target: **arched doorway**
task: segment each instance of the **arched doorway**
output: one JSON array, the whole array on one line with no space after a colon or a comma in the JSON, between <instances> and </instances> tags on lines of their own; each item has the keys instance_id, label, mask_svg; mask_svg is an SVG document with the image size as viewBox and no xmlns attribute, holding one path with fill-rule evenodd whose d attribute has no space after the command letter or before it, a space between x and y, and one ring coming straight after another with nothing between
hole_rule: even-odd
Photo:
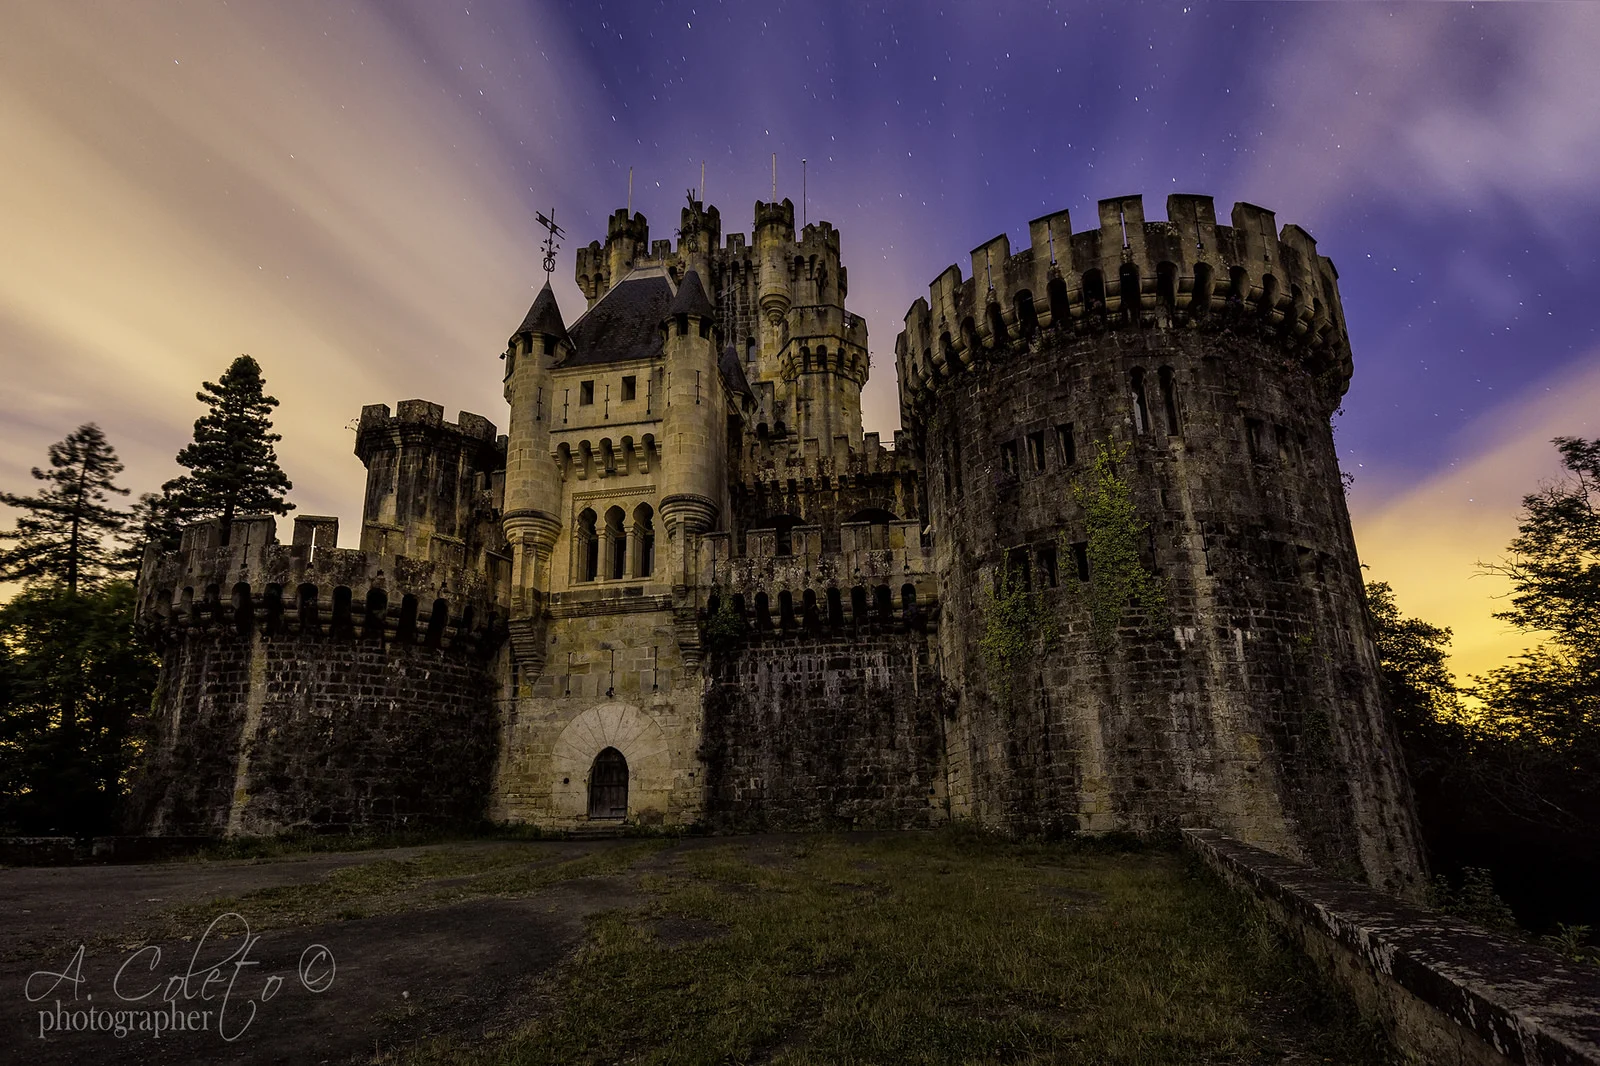
<instances>
[{"instance_id":1,"label":"arched doorway","mask_svg":"<svg viewBox=\"0 0 1600 1066\"><path fill-rule=\"evenodd\" d=\"M607 819L622 820L626 818L628 802L628 766L625 758L616 748L606 747L595 759L590 772L589 803L588 815L590 819Z\"/></svg>"}]
</instances>

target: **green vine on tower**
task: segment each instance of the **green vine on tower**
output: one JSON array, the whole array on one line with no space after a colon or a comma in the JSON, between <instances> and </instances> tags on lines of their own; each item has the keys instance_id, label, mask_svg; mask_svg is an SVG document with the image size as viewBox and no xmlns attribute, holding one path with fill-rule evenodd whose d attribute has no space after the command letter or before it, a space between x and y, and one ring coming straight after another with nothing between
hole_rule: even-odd
<instances>
[{"instance_id":1,"label":"green vine on tower","mask_svg":"<svg viewBox=\"0 0 1600 1066\"><path fill-rule=\"evenodd\" d=\"M1100 644L1107 647L1115 636L1123 610L1131 604L1143 610L1147 623L1164 623L1167 603L1158 579L1139 559L1139 548L1148 528L1136 515L1128 486L1117 472L1117 464L1126 457L1128 447L1109 440L1096 442L1096 453L1089 479L1072 483L1073 496L1084 510L1088 533L1087 552L1089 576L1087 591L1094 634ZM1062 556L1066 558L1070 549L1063 534Z\"/></svg>"},{"instance_id":2,"label":"green vine on tower","mask_svg":"<svg viewBox=\"0 0 1600 1066\"><path fill-rule=\"evenodd\" d=\"M1053 622L1045 612L1042 593L1032 591L1020 571L1004 564L999 568L994 586L985 591L983 614L984 627L979 643L984 659L989 689L1000 703L1009 703L1016 678L1037 649L1054 635Z\"/></svg>"}]
</instances>

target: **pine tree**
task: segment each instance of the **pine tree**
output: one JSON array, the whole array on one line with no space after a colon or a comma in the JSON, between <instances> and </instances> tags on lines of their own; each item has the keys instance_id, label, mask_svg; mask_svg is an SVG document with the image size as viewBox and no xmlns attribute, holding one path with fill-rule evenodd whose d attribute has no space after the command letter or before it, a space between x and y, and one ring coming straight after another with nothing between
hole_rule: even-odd
<instances>
[{"instance_id":1,"label":"pine tree","mask_svg":"<svg viewBox=\"0 0 1600 1066\"><path fill-rule=\"evenodd\" d=\"M225 539L234 518L242 514L265 513L284 515L294 507L283 498L292 485L278 465L274 445L282 436L272 431L271 411L279 402L265 393L260 365L249 355L240 355L216 383L204 382L196 397L211 409L195 422L193 442L177 454L176 461L191 472L163 485L170 519L182 521L220 516Z\"/></svg>"},{"instance_id":2,"label":"pine tree","mask_svg":"<svg viewBox=\"0 0 1600 1066\"><path fill-rule=\"evenodd\" d=\"M33 468L31 476L47 485L32 497L0 492L0 502L22 510L14 530L0 533L0 543L13 542L13 547L0 547L0 580L59 581L75 596L81 586L97 586L118 563L117 549L105 539L124 530L128 516L105 505L110 495L127 495L129 490L116 486L112 479L124 469L99 427L89 422L49 448L50 469Z\"/></svg>"}]
</instances>

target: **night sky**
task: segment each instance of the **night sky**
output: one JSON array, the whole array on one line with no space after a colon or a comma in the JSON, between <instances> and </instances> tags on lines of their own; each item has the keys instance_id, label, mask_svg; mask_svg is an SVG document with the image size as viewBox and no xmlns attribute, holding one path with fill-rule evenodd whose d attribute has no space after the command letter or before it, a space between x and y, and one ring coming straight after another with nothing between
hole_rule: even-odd
<instances>
[{"instance_id":1,"label":"night sky","mask_svg":"<svg viewBox=\"0 0 1600 1066\"><path fill-rule=\"evenodd\" d=\"M420 397L506 423L497 357L542 282L534 210L552 210L570 234L554 280L569 323L584 307L572 278L573 247L604 237L605 216L626 202L629 166L654 239L671 238L686 189L701 181L727 232L750 232L753 202L771 196L771 153L778 153L778 195L801 201L801 157L808 159L806 215L841 228L853 310L868 319L874 368L865 403L868 428L890 431L898 421L892 345L907 306L943 268L1000 231L1025 248L1027 220L1066 206L1078 230L1093 228L1096 199L1142 192L1148 218L1163 218L1170 191L1259 203L1309 230L1338 267L1357 371L1335 429L1368 576L1393 582L1403 610L1456 628L1458 674L1491 668L1529 641L1488 617L1503 587L1473 566L1504 551L1522 494L1557 472L1552 435L1600 436L1600 297L1600 3L1302 2L862 4L786 3L47 3L0 1L0 487L27 492L47 446L84 421L98 420L129 466L123 483L145 492L179 471L172 462L200 410L192 392L242 351L261 361L280 407L281 455L300 513L338 514L355 543L363 478L350 427L362 404Z\"/></svg>"}]
</instances>

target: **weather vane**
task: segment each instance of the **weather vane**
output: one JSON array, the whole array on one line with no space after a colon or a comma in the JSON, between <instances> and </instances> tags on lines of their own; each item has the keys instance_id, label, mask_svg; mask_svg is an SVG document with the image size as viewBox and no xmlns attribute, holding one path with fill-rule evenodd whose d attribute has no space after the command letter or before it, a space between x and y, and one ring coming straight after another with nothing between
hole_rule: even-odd
<instances>
[{"instance_id":1,"label":"weather vane","mask_svg":"<svg viewBox=\"0 0 1600 1066\"><path fill-rule=\"evenodd\" d=\"M554 221L555 212L553 207L549 217L536 211L537 222L547 230L547 237L544 243L543 267L546 273L548 281L555 268L555 254L559 248L558 239L564 238L566 234Z\"/></svg>"}]
</instances>

